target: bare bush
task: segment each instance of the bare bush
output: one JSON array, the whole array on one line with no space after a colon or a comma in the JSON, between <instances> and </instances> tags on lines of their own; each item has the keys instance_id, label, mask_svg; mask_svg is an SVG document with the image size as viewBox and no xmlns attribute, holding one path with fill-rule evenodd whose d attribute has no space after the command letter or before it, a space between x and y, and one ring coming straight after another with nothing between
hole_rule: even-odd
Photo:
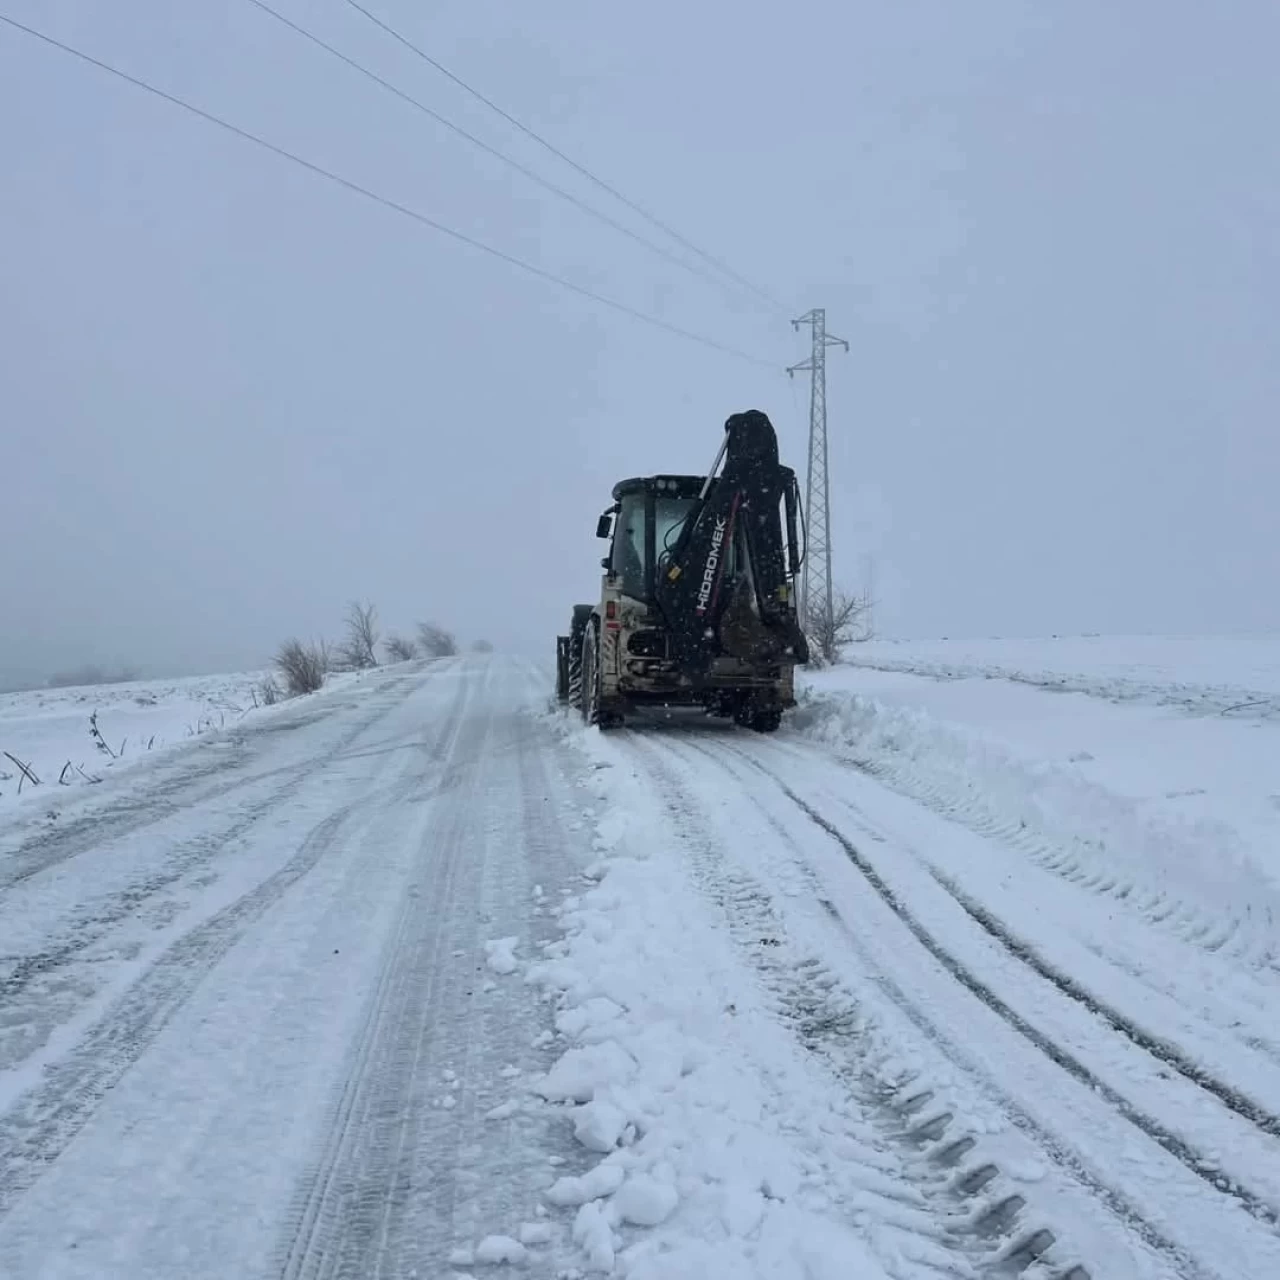
<instances>
[{"instance_id":1,"label":"bare bush","mask_svg":"<svg viewBox=\"0 0 1280 1280\"><path fill-rule=\"evenodd\" d=\"M837 662L844 647L850 644L864 642L873 638L872 617L872 602L866 594L859 595L838 591L834 594L832 615L827 617L824 609L817 607L811 608L806 619L805 630L811 653L811 665L821 667Z\"/></svg>"},{"instance_id":2,"label":"bare bush","mask_svg":"<svg viewBox=\"0 0 1280 1280\"><path fill-rule=\"evenodd\" d=\"M393 634L388 637L383 646L391 662L404 662L409 661L417 657L418 650L416 644L408 638Z\"/></svg>"},{"instance_id":3,"label":"bare bush","mask_svg":"<svg viewBox=\"0 0 1280 1280\"><path fill-rule=\"evenodd\" d=\"M419 646L423 654L428 657L438 657L451 656L458 653L458 645L454 635L436 624L420 622L418 626Z\"/></svg>"},{"instance_id":4,"label":"bare bush","mask_svg":"<svg viewBox=\"0 0 1280 1280\"><path fill-rule=\"evenodd\" d=\"M337 649L337 658L344 667L360 670L377 667L376 647L379 641L375 607L371 604L362 604L357 601L350 604L346 619L346 636Z\"/></svg>"},{"instance_id":5,"label":"bare bush","mask_svg":"<svg viewBox=\"0 0 1280 1280\"><path fill-rule=\"evenodd\" d=\"M56 673L48 678L47 685L52 688L105 685L132 682L138 680L141 673L135 668L121 667L113 671L94 664L88 664L74 670Z\"/></svg>"},{"instance_id":6,"label":"bare bush","mask_svg":"<svg viewBox=\"0 0 1280 1280\"><path fill-rule=\"evenodd\" d=\"M267 675L261 681L256 691L263 705L268 706L275 705L279 700L282 693L273 675Z\"/></svg>"},{"instance_id":7,"label":"bare bush","mask_svg":"<svg viewBox=\"0 0 1280 1280\"><path fill-rule=\"evenodd\" d=\"M290 639L283 644L275 657L274 661L284 680L286 690L291 697L315 692L322 688L329 665L327 650L323 644L305 645L297 639Z\"/></svg>"}]
</instances>

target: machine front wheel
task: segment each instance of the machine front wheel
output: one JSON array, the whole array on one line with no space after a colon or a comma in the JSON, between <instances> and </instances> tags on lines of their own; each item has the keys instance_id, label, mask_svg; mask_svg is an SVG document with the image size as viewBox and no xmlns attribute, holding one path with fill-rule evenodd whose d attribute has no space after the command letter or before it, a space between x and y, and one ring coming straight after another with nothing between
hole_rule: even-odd
<instances>
[{"instance_id":1,"label":"machine front wheel","mask_svg":"<svg viewBox=\"0 0 1280 1280\"><path fill-rule=\"evenodd\" d=\"M582 646L579 703L584 723L588 725L596 724L599 716L599 689L597 628L594 622L588 624L583 639Z\"/></svg>"}]
</instances>

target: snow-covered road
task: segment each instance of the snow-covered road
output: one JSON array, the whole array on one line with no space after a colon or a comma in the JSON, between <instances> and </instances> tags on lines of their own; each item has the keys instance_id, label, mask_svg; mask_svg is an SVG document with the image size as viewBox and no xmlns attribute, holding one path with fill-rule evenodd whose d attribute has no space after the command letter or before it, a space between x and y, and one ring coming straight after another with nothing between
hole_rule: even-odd
<instances>
[{"instance_id":1,"label":"snow-covered road","mask_svg":"<svg viewBox=\"0 0 1280 1280\"><path fill-rule=\"evenodd\" d=\"M842 754L804 723L769 739L702 720L656 722L601 736L552 709L546 676L518 663L478 657L390 669L205 738L77 797L55 820L25 808L0 829L0 1277L450 1277L514 1263L535 1278L614 1273L640 1280L894 1280L1019 1274L1035 1280L1253 1280L1280 1274L1280 990L1271 925L1227 934L1172 928L1145 896L1082 877L908 772Z\"/></svg>"},{"instance_id":2,"label":"snow-covered road","mask_svg":"<svg viewBox=\"0 0 1280 1280\"><path fill-rule=\"evenodd\" d=\"M130 786L72 825L46 832L0 861L0 1274L7 1277L439 1275L455 1237L528 1201L529 1161L544 1169L560 1138L536 1115L495 1142L482 1116L509 1087L508 1075L546 1070L550 1049L532 1047L549 1018L532 998L509 998L510 977L487 966L486 941L516 936L525 950L555 929L534 888L564 882L583 843L559 824L575 820L548 733L529 715L529 678L506 667L444 663L421 674L395 674L288 711L263 728L225 736L140 790Z\"/></svg>"}]
</instances>

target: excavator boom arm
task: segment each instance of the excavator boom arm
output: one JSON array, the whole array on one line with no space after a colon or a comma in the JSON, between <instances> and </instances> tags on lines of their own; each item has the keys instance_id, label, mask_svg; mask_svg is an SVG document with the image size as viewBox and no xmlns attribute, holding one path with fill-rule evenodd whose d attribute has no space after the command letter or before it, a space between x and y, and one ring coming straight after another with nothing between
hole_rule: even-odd
<instances>
[{"instance_id":1,"label":"excavator boom arm","mask_svg":"<svg viewBox=\"0 0 1280 1280\"><path fill-rule=\"evenodd\" d=\"M776 661L784 656L804 664L809 656L791 597L791 581L800 562L795 535L795 513L799 505L794 473L779 463L776 434L766 414L753 410L729 417L717 463L724 458L720 476L709 475L698 502L657 575L654 592L672 638L676 658L689 669L704 670L715 657L726 652L745 660ZM783 522L783 505L786 509L786 537Z\"/></svg>"}]
</instances>

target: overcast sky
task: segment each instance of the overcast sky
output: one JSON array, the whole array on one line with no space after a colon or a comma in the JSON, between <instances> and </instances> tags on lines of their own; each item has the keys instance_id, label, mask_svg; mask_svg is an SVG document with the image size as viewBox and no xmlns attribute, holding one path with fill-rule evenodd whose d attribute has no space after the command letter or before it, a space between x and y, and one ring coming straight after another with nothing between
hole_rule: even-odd
<instances>
[{"instance_id":1,"label":"overcast sky","mask_svg":"<svg viewBox=\"0 0 1280 1280\"><path fill-rule=\"evenodd\" d=\"M835 576L854 587L873 556L882 631L897 636L1280 628L1277 408L1280 404L1279 5L1259 2L809 3L650 0L639 6L363 0L459 75L783 303L785 312L682 271L452 136L242 0L3 0L3 10L402 203L582 285L784 367L808 354L787 318L819 305L852 352L831 355L829 386ZM787 459L803 469L808 389L781 374L698 346L531 279L0 25L0 678L92 661L136 663L158 672L259 664L287 633L334 635L347 599L365 595L398 628L428 616L504 647L548 656L575 600L591 599L599 569L593 522L622 475L706 467L730 411L759 406L776 419ZM423 101L649 237L659 235L385 36L341 0L270 1Z\"/></svg>"}]
</instances>

